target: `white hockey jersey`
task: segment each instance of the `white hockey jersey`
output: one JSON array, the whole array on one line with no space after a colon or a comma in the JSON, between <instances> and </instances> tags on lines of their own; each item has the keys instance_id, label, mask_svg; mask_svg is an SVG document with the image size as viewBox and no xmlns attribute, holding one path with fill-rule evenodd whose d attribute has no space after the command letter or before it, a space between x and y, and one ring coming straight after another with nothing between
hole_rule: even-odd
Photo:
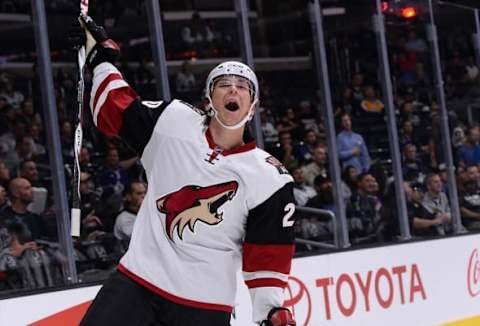
<instances>
[{"instance_id":1,"label":"white hockey jersey","mask_svg":"<svg viewBox=\"0 0 480 326\"><path fill-rule=\"evenodd\" d=\"M180 100L152 102L142 102L113 65L104 62L95 68L90 105L96 127L107 135L119 135L139 153L148 179L148 190L136 220L129 249L117 268L134 280L163 297L177 303L195 307L231 312L235 301L237 270L242 267L245 282L250 289L254 313L254 321L259 322L267 317L268 310L283 305L283 290L286 285L294 251L293 214L295 207L293 203L293 180L282 165L268 153L256 147L253 140L240 147L223 151L216 146L205 123L206 118L201 111Z\"/></svg>"}]
</instances>

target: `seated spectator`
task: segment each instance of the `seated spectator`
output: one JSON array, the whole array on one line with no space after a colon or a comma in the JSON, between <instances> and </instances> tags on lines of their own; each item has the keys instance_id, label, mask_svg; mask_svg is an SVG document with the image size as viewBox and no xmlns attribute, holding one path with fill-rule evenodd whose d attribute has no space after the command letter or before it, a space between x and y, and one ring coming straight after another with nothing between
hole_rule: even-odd
<instances>
[{"instance_id":1,"label":"seated spectator","mask_svg":"<svg viewBox=\"0 0 480 326\"><path fill-rule=\"evenodd\" d=\"M279 143L276 148L271 153L288 169L292 169L298 167L299 163L297 159L294 154L294 146L292 138L290 132L286 131L279 133Z\"/></svg>"},{"instance_id":2,"label":"seated spectator","mask_svg":"<svg viewBox=\"0 0 480 326\"><path fill-rule=\"evenodd\" d=\"M30 160L35 158L34 148L34 144L33 139L29 136L23 136L18 139L16 143L15 150L8 153L4 158L4 162L11 171L15 171L18 167L21 162L25 160Z\"/></svg>"},{"instance_id":3,"label":"seated spectator","mask_svg":"<svg viewBox=\"0 0 480 326\"><path fill-rule=\"evenodd\" d=\"M466 143L458 149L457 156L457 161L460 166L466 166L471 165L480 164L480 127L476 126L471 126L468 130Z\"/></svg>"},{"instance_id":4,"label":"seated spectator","mask_svg":"<svg viewBox=\"0 0 480 326\"><path fill-rule=\"evenodd\" d=\"M295 112L293 108L288 108L285 113L285 114L281 116L280 120L276 127L279 133L285 132L289 132L291 134L292 138L298 141L302 135L302 126L297 117Z\"/></svg>"},{"instance_id":5,"label":"seated spectator","mask_svg":"<svg viewBox=\"0 0 480 326\"><path fill-rule=\"evenodd\" d=\"M0 222L6 226L8 231L12 236L12 245L15 250L19 249L21 253L22 280L25 288L41 288L47 286L54 286L60 277L59 262L64 259L58 248L58 244L50 241L51 237L48 233L45 222L40 215L30 212L27 208L33 199L33 194L31 185L28 180L21 178L15 178L10 183L9 189L11 205L4 210L0 218ZM39 242L42 242L42 247L37 246Z\"/></svg>"},{"instance_id":6,"label":"seated spectator","mask_svg":"<svg viewBox=\"0 0 480 326\"><path fill-rule=\"evenodd\" d=\"M436 226L437 231L439 235L444 235L451 230L451 217L450 208L446 194L442 191L443 183L440 177L437 173L432 173L426 176L425 183L427 190L422 201L422 205L428 214L427 218L432 219L439 219L443 222L441 224Z\"/></svg>"},{"instance_id":7,"label":"seated spectator","mask_svg":"<svg viewBox=\"0 0 480 326\"><path fill-rule=\"evenodd\" d=\"M48 239L49 237L45 223L41 216L28 211L27 207L33 200L33 193L31 184L27 179L18 177L10 181L9 190L11 205L3 211L1 218L8 227L10 232L14 234L18 240L22 243L39 239Z\"/></svg>"},{"instance_id":8,"label":"seated spectator","mask_svg":"<svg viewBox=\"0 0 480 326\"><path fill-rule=\"evenodd\" d=\"M308 185L314 185L314 180L319 174L326 178L328 171L328 164L327 149L326 145L322 143L315 144L313 151L313 161L303 167L303 174Z\"/></svg>"},{"instance_id":9,"label":"seated spectator","mask_svg":"<svg viewBox=\"0 0 480 326\"><path fill-rule=\"evenodd\" d=\"M95 191L93 181L90 174L82 171L80 174L80 183L79 190L80 188L81 207L80 205L81 213L82 237L86 238L91 239L90 234L95 231L103 229L103 223L101 218L96 215L96 211L101 204L99 196Z\"/></svg>"},{"instance_id":10,"label":"seated spectator","mask_svg":"<svg viewBox=\"0 0 480 326\"><path fill-rule=\"evenodd\" d=\"M335 213L335 209L333 197L333 191L332 184L330 178L322 175L317 175L314 180L314 186L316 193L314 197L308 200L306 206L316 208L322 209L329 210Z\"/></svg>"},{"instance_id":11,"label":"seated spectator","mask_svg":"<svg viewBox=\"0 0 480 326\"><path fill-rule=\"evenodd\" d=\"M466 73L466 81L467 83L476 84L478 83L480 75L480 71L478 67L475 62L475 60L473 56L469 56L465 67Z\"/></svg>"},{"instance_id":12,"label":"seated spectator","mask_svg":"<svg viewBox=\"0 0 480 326\"><path fill-rule=\"evenodd\" d=\"M361 111L361 116L366 119L369 119L374 122L379 122L383 116L384 106L383 102L378 98L374 86L369 85L364 88L364 98L360 104Z\"/></svg>"},{"instance_id":13,"label":"seated spectator","mask_svg":"<svg viewBox=\"0 0 480 326\"><path fill-rule=\"evenodd\" d=\"M125 170L119 166L120 160L118 150L115 148L110 148L107 153L105 160L104 167L98 176L98 185L102 188L104 193L121 198L123 192L127 185L127 174Z\"/></svg>"},{"instance_id":14,"label":"seated spectator","mask_svg":"<svg viewBox=\"0 0 480 326\"><path fill-rule=\"evenodd\" d=\"M347 217L349 221L349 231L353 241L357 241L372 240L376 235L376 228L380 220L380 215L381 203L378 197L378 184L374 176L368 173L361 173L357 179L357 190L355 194L353 194L347 206Z\"/></svg>"},{"instance_id":15,"label":"seated spectator","mask_svg":"<svg viewBox=\"0 0 480 326\"><path fill-rule=\"evenodd\" d=\"M10 171L2 160L0 160L0 185L4 186L2 187L7 187L10 180Z\"/></svg>"},{"instance_id":16,"label":"seated spectator","mask_svg":"<svg viewBox=\"0 0 480 326\"><path fill-rule=\"evenodd\" d=\"M357 181L358 173L354 166L347 166L343 169L342 176L342 186L344 190L344 197L347 203L349 201L352 194L356 192L357 188Z\"/></svg>"},{"instance_id":17,"label":"seated spectator","mask_svg":"<svg viewBox=\"0 0 480 326\"><path fill-rule=\"evenodd\" d=\"M419 185L414 184L410 187L407 183L406 191L407 207L409 220L412 226L412 233L416 236L433 236L438 235L438 230L446 221L446 216L438 215L432 215L427 211L425 209L423 205L424 194Z\"/></svg>"},{"instance_id":18,"label":"seated spectator","mask_svg":"<svg viewBox=\"0 0 480 326\"><path fill-rule=\"evenodd\" d=\"M196 51L196 56L206 54L208 54L215 36L213 32L205 21L203 20L198 12L194 12L190 21L188 25L183 28L181 34L181 38L188 50L192 50Z\"/></svg>"},{"instance_id":19,"label":"seated spectator","mask_svg":"<svg viewBox=\"0 0 480 326\"><path fill-rule=\"evenodd\" d=\"M49 191L46 186L41 182L35 161L31 160L22 161L19 168L19 176L29 181L32 186L33 196L33 201L29 204L28 209L31 212L39 214L43 213L46 207L47 200Z\"/></svg>"},{"instance_id":20,"label":"seated spectator","mask_svg":"<svg viewBox=\"0 0 480 326\"><path fill-rule=\"evenodd\" d=\"M143 182L135 181L131 181L125 192L125 208L117 217L115 223L113 232L115 237L119 242L121 247L121 251L125 252L130 241L136 217L146 193L146 186Z\"/></svg>"},{"instance_id":21,"label":"seated spectator","mask_svg":"<svg viewBox=\"0 0 480 326\"><path fill-rule=\"evenodd\" d=\"M405 44L405 49L416 53L424 53L428 51L428 47L427 44L424 39L421 38L417 36L417 34L414 30L410 30L408 34L408 38L406 43Z\"/></svg>"},{"instance_id":22,"label":"seated spectator","mask_svg":"<svg viewBox=\"0 0 480 326\"><path fill-rule=\"evenodd\" d=\"M348 87L343 90L342 96L336 105L335 116L335 118L340 118L340 116L344 114L348 114L351 116L356 116L357 112L354 112L353 96L353 92L351 88Z\"/></svg>"},{"instance_id":23,"label":"seated spectator","mask_svg":"<svg viewBox=\"0 0 480 326\"><path fill-rule=\"evenodd\" d=\"M407 144L403 150L403 165L402 163L403 171L403 176L405 180L411 182L416 183L423 184L425 178L428 173L428 168L424 164L417 156L417 147L413 144Z\"/></svg>"},{"instance_id":24,"label":"seated spectator","mask_svg":"<svg viewBox=\"0 0 480 326\"><path fill-rule=\"evenodd\" d=\"M24 96L22 93L15 89L12 81L7 79L8 80L4 80L3 90L0 94L0 96L5 98L8 104L14 109L19 109L21 104L24 100Z\"/></svg>"},{"instance_id":25,"label":"seated spectator","mask_svg":"<svg viewBox=\"0 0 480 326\"><path fill-rule=\"evenodd\" d=\"M313 152L315 144L318 142L318 138L316 133L312 130L307 130L304 134L304 136L303 141L299 143L295 150L296 154L297 157L302 165L311 163L313 159Z\"/></svg>"},{"instance_id":26,"label":"seated spectator","mask_svg":"<svg viewBox=\"0 0 480 326\"><path fill-rule=\"evenodd\" d=\"M348 114L344 114L341 118L342 131L337 136L337 148L340 161L343 169L344 168L349 165L354 167L359 173L363 173L369 170L370 166L370 157L363 137L359 134L352 131L352 123L351 118Z\"/></svg>"},{"instance_id":27,"label":"seated spectator","mask_svg":"<svg viewBox=\"0 0 480 326\"><path fill-rule=\"evenodd\" d=\"M357 113L360 108L360 104L361 102L364 98L364 75L361 73L356 73L352 75L351 87L350 87L352 91L352 95L353 113Z\"/></svg>"},{"instance_id":28,"label":"seated spectator","mask_svg":"<svg viewBox=\"0 0 480 326\"><path fill-rule=\"evenodd\" d=\"M462 220L463 225L469 230L480 231L480 188L479 184L480 180L480 174L478 166L473 165L466 167L466 179L463 184L462 189L459 193L460 208L461 212Z\"/></svg>"},{"instance_id":29,"label":"seated spectator","mask_svg":"<svg viewBox=\"0 0 480 326\"><path fill-rule=\"evenodd\" d=\"M190 62L187 60L182 63L180 70L176 76L176 82L175 84L177 93L183 94L188 93L194 92L196 90L197 84L195 76L191 71Z\"/></svg>"},{"instance_id":30,"label":"seated spectator","mask_svg":"<svg viewBox=\"0 0 480 326\"><path fill-rule=\"evenodd\" d=\"M293 177L294 181L294 187L293 192L295 200L297 205L304 206L310 198L314 197L316 193L314 188L306 184L302 169L300 167L296 167L291 173Z\"/></svg>"},{"instance_id":31,"label":"seated spectator","mask_svg":"<svg viewBox=\"0 0 480 326\"><path fill-rule=\"evenodd\" d=\"M5 188L1 185L0 186L0 217L2 216L2 212L8 207L7 197L7 193Z\"/></svg>"},{"instance_id":32,"label":"seated spectator","mask_svg":"<svg viewBox=\"0 0 480 326\"><path fill-rule=\"evenodd\" d=\"M272 123L272 122L269 121L268 114L266 110L260 107L260 111L261 127L264 140L265 148L268 152L272 150L278 142L279 140L279 134L277 130Z\"/></svg>"}]
</instances>

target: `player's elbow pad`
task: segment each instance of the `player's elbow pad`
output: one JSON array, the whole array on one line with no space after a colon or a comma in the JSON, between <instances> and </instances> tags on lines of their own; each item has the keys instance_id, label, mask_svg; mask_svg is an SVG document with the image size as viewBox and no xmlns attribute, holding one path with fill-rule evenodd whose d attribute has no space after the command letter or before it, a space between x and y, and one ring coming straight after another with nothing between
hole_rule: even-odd
<instances>
[{"instance_id":1,"label":"player's elbow pad","mask_svg":"<svg viewBox=\"0 0 480 326\"><path fill-rule=\"evenodd\" d=\"M96 43L95 45L88 54L86 59L86 63L90 69L94 69L98 64L105 62L109 62L114 64L116 60L120 53L120 48L116 42L111 39L108 39L100 43Z\"/></svg>"}]
</instances>

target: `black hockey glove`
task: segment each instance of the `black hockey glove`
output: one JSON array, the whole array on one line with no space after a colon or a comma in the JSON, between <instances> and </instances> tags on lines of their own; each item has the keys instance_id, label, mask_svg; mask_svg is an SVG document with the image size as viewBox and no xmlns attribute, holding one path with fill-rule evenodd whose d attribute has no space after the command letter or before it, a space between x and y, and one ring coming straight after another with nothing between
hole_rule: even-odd
<instances>
[{"instance_id":1,"label":"black hockey glove","mask_svg":"<svg viewBox=\"0 0 480 326\"><path fill-rule=\"evenodd\" d=\"M81 25L81 26L76 25L69 31L69 43L77 49L85 44L86 58L86 65L93 70L99 63L106 62L114 63L119 55L120 53L120 48L116 42L109 38L104 28L96 24L91 17L80 14L78 19Z\"/></svg>"},{"instance_id":2,"label":"black hockey glove","mask_svg":"<svg viewBox=\"0 0 480 326\"><path fill-rule=\"evenodd\" d=\"M296 322L293 317L293 316L290 311L286 308L278 307L280 308L275 308L271 309L267 317L267 320L261 321L263 322L259 325L262 326L296 326Z\"/></svg>"}]
</instances>

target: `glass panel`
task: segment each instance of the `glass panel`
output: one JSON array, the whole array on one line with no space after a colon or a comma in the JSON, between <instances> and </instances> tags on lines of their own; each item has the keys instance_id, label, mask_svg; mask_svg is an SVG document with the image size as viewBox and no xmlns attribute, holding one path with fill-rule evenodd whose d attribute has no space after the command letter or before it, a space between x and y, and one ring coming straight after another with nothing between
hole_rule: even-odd
<instances>
[{"instance_id":1,"label":"glass panel","mask_svg":"<svg viewBox=\"0 0 480 326\"><path fill-rule=\"evenodd\" d=\"M445 235L452 232L451 216L446 195L447 191L447 181L445 153L442 146L441 127L441 121L433 78L434 74L432 63L432 49L429 43L429 36L427 27L429 23L428 1L421 1L414 5L390 4L389 8L384 12L387 26L387 41L389 50L394 90L400 148L402 152L403 164L403 176L406 183L407 206L412 236L415 238ZM451 126L456 125L456 119L451 118Z\"/></svg>"},{"instance_id":2,"label":"glass panel","mask_svg":"<svg viewBox=\"0 0 480 326\"><path fill-rule=\"evenodd\" d=\"M63 285L62 264L64 257L58 241L56 203L54 197L51 166L48 154L47 135L45 114L46 110L42 103L39 78L35 64L36 55L34 34L31 22L29 2L9 2L13 7L6 5L0 8L5 11L0 22L0 35L2 64L0 74L0 207L0 296L7 295L15 292ZM65 95L59 87L56 94L59 102L65 98Z\"/></svg>"},{"instance_id":3,"label":"glass panel","mask_svg":"<svg viewBox=\"0 0 480 326\"><path fill-rule=\"evenodd\" d=\"M456 180L462 220L462 224L470 231L480 231L480 226L476 218L480 212L480 204L473 199L479 191L479 183L480 177L479 170L480 158L472 154L476 151L480 150L478 122L480 121L480 74L473 41L476 33L475 13L473 8L463 7L456 3L443 3L435 8L444 77L452 145L456 168Z\"/></svg>"},{"instance_id":4,"label":"glass panel","mask_svg":"<svg viewBox=\"0 0 480 326\"><path fill-rule=\"evenodd\" d=\"M395 204L395 196L390 193L391 184L389 180L393 173L385 111L386 107L382 93L376 36L373 28L372 17L376 11L372 1L355 1L344 5L345 14L334 17L325 17L324 26L327 43L328 64L337 125L337 150L343 174L343 187L342 192L345 200L348 230L352 246L376 243L382 243L394 240L398 232L396 217L389 216L389 205Z\"/></svg>"}]
</instances>

